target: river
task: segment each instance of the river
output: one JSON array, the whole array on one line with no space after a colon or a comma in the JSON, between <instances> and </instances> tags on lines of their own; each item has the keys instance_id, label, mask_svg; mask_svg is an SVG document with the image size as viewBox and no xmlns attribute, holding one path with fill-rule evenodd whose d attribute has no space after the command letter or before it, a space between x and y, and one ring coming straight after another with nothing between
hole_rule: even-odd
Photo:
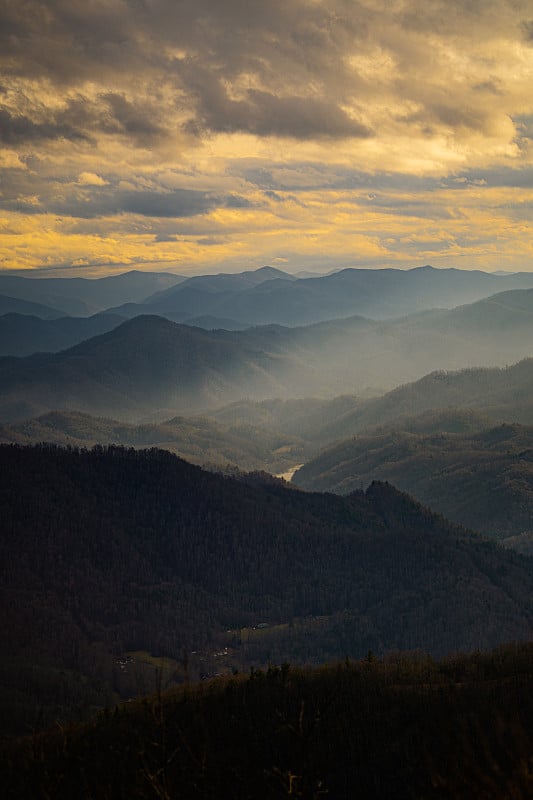
<instances>
[{"instance_id":1,"label":"river","mask_svg":"<svg viewBox=\"0 0 533 800\"><path fill-rule=\"evenodd\" d=\"M295 472L303 466L303 464L298 464L285 472L277 475L275 477L283 479L288 482L290 482Z\"/></svg>"}]
</instances>

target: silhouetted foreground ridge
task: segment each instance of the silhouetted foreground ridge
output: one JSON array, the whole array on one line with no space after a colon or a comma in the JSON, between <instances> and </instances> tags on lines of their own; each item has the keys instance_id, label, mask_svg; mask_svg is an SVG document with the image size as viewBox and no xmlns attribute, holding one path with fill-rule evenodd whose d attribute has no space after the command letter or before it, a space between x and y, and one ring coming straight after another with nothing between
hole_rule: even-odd
<instances>
[{"instance_id":1,"label":"silhouetted foreground ridge","mask_svg":"<svg viewBox=\"0 0 533 800\"><path fill-rule=\"evenodd\" d=\"M11 744L4 750L0 775L5 797L21 800L45 797L57 800L80 798L161 798L266 800L289 797L376 800L445 800L502 799L525 800L533 795L533 647L525 645L501 648L490 654L459 657L438 663L427 657L409 658L399 656L381 664L371 658L307 672L286 665L253 672L249 678L232 678L145 699L108 712L84 727L55 731Z\"/></svg>"}]
</instances>

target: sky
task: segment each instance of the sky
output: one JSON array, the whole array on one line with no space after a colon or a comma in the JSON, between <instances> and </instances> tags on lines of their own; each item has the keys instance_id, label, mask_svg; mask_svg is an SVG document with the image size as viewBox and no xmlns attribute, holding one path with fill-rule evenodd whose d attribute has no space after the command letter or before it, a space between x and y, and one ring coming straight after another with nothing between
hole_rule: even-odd
<instances>
[{"instance_id":1,"label":"sky","mask_svg":"<svg viewBox=\"0 0 533 800\"><path fill-rule=\"evenodd\" d=\"M302 270L322 272L343 267L411 267L425 264L466 269L533 271L533 0L0 0L0 270L33 274L95 277L134 269L189 274L252 269L268 264L293 273Z\"/></svg>"}]
</instances>

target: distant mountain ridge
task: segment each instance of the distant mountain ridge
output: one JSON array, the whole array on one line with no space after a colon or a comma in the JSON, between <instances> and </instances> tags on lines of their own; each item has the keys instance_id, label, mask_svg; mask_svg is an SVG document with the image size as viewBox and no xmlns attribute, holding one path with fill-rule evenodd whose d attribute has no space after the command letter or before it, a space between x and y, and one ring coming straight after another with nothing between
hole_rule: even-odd
<instances>
[{"instance_id":1,"label":"distant mountain ridge","mask_svg":"<svg viewBox=\"0 0 533 800\"><path fill-rule=\"evenodd\" d=\"M276 279L295 281L295 277L276 268L265 266L255 270L250 270L239 273L224 273L192 276L181 283L179 288L175 286L157 292L153 295L146 298L145 302L154 306L172 299L175 295L193 288L216 294L220 293L240 291L255 287L262 283Z\"/></svg>"},{"instance_id":2,"label":"distant mountain ridge","mask_svg":"<svg viewBox=\"0 0 533 800\"><path fill-rule=\"evenodd\" d=\"M8 296L6 295L0 295L0 315L14 314L21 315L30 315L45 320L55 320L65 316L64 312L50 306L39 303Z\"/></svg>"},{"instance_id":3,"label":"distant mountain ridge","mask_svg":"<svg viewBox=\"0 0 533 800\"><path fill-rule=\"evenodd\" d=\"M42 346L56 334L77 342L94 325L97 330L108 330L104 337L88 339L65 351L19 359L0 359L0 420L24 419L55 409L84 411L93 414L132 419L157 412L160 420L177 413L202 411L242 399L329 397L345 394L381 394L389 388L418 380L437 368L449 371L473 366L502 366L533 355L533 291L516 290L454 309L428 311L393 320L377 321L358 316L291 328L273 325L236 330L208 330L170 322L158 316L135 317L117 326L118 319L103 315L87 320L62 319L50 322L18 318L0 319L0 328L4 324L3 342L21 348L28 333L27 348ZM416 413L432 407L411 397L404 404L404 413ZM393 415L401 409L397 397L381 400L382 405L391 402ZM15 322L21 327L16 334L8 332ZM342 431L328 438L341 438L346 434ZM448 406L459 402L450 396ZM368 425L377 424L370 415ZM383 405L384 420L389 418ZM530 422L521 416L517 421Z\"/></svg>"},{"instance_id":4,"label":"distant mountain ridge","mask_svg":"<svg viewBox=\"0 0 533 800\"><path fill-rule=\"evenodd\" d=\"M533 289L503 292L473 303L448 310L428 310L392 320L373 320L360 316L330 320L312 325L286 329L284 335L286 342L319 349L336 339L336 352L330 349L325 359L329 364L342 359L350 339L355 339L351 362L359 361L358 386L377 384L382 376L390 378L389 386L419 377L435 368L456 369L472 365L501 365L533 354ZM39 351L56 351L70 347L91 335L105 330L104 315L94 316L90 324L85 317L37 322L21 317L5 316L0 319L1 332L0 355L27 355ZM177 323L212 330L245 330L248 326L231 319L214 317L210 315L195 317L190 307L187 311L166 312L158 314ZM281 334L282 326L259 326L256 332L251 331L243 338L258 341L263 334L266 347L274 330ZM106 312L106 319L118 323L125 318ZM122 307L128 317L137 318L127 312L136 304L128 304ZM354 389L347 385L341 391Z\"/></svg>"},{"instance_id":5,"label":"distant mountain ridge","mask_svg":"<svg viewBox=\"0 0 533 800\"><path fill-rule=\"evenodd\" d=\"M506 290L533 288L533 273L498 274L456 269L436 269L428 266L404 270L394 268L372 269L347 268L325 275L300 277L269 266L243 272L187 277L177 275L134 271L102 278L42 278L33 273L26 276L0 274L0 293L16 299L40 303L66 315L87 316L106 310L127 317L145 314L186 314L188 318L210 316L240 324L278 324L295 326L357 315L378 319L395 318L430 308L450 308L475 301Z\"/></svg>"},{"instance_id":6,"label":"distant mountain ridge","mask_svg":"<svg viewBox=\"0 0 533 800\"><path fill-rule=\"evenodd\" d=\"M58 354L33 355L24 359L0 358L0 402L3 408L0 416L6 419L29 417L53 409L74 409L91 413L112 415L118 411L127 418L159 409L177 410L192 409L199 410L222 396L235 396L237 386L247 385L269 395L278 393L282 386L276 378L276 357L250 342L240 343L237 333L221 332L217 335L200 329L178 325L156 316L136 318L103 335L92 338Z\"/></svg>"},{"instance_id":7,"label":"distant mountain ridge","mask_svg":"<svg viewBox=\"0 0 533 800\"><path fill-rule=\"evenodd\" d=\"M109 309L116 313L127 315L192 311L196 315L208 314L251 324L278 324L290 326L307 325L322 321L359 315L376 319L395 318L430 308L449 308L473 302L498 292L513 289L533 288L533 273L519 273L502 276L484 272L452 269L441 270L428 266L408 270L390 269L346 269L323 276L298 279L270 268L240 275L198 276L155 296L136 307Z\"/></svg>"},{"instance_id":8,"label":"distant mountain ridge","mask_svg":"<svg viewBox=\"0 0 533 800\"><path fill-rule=\"evenodd\" d=\"M43 278L33 273L27 277L6 275L0 272L0 293L24 300L47 304L65 314L76 316L90 316L120 303L141 301L159 289L167 288L185 279L181 276L167 273L154 273L135 271L99 278L90 279L84 278Z\"/></svg>"},{"instance_id":9,"label":"distant mountain ridge","mask_svg":"<svg viewBox=\"0 0 533 800\"><path fill-rule=\"evenodd\" d=\"M255 270L238 273L224 273L193 276L167 289L155 293L143 302L107 309L111 312L130 317L146 314L158 314L164 316L176 315L197 316L214 316L222 318L230 318L226 314L218 313L217 309L223 307L225 301L242 293L274 280L295 281L296 278L275 268L266 266ZM246 320L240 317L235 322L248 324Z\"/></svg>"},{"instance_id":10,"label":"distant mountain ridge","mask_svg":"<svg viewBox=\"0 0 533 800\"><path fill-rule=\"evenodd\" d=\"M57 352L68 348L88 338L110 331L125 321L122 317L110 314L100 314L89 317L71 317L65 316L55 319L42 319L36 316L30 316L18 313L10 313L0 316L0 356L8 355L25 356L38 352Z\"/></svg>"}]
</instances>

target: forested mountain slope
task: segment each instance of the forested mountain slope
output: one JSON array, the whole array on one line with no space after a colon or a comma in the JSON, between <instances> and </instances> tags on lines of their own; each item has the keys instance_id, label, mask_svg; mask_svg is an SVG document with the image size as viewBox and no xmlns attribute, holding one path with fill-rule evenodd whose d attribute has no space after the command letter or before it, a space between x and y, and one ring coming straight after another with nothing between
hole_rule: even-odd
<instances>
[{"instance_id":1,"label":"forested mountain slope","mask_svg":"<svg viewBox=\"0 0 533 800\"><path fill-rule=\"evenodd\" d=\"M204 417L175 417L158 424L146 423L134 425L107 418L95 417L77 412L66 412L56 411L20 423L0 424L0 443L33 444L47 442L65 446L90 447L96 444L114 444L139 448L157 447L168 450L194 463L221 466L233 465L243 470L265 470L275 474L284 472L303 460L317 449L298 437L278 430L250 425L244 421L233 424L222 424Z\"/></svg>"},{"instance_id":2,"label":"forested mountain slope","mask_svg":"<svg viewBox=\"0 0 533 800\"><path fill-rule=\"evenodd\" d=\"M0 753L0 779L6 800L33 800L37 797L70 800L75 797L119 798L185 797L189 800L213 800L217 798L280 800L289 796L316 798L391 800L470 800L474 798L528 800L533 794L531 755L533 744L533 655L531 645L521 645L434 662L431 658L398 654L382 664L371 656L360 663L347 661L318 670L302 670L288 664L197 687L156 695L103 714L85 727L56 728L47 734L5 744Z\"/></svg>"},{"instance_id":3,"label":"forested mountain slope","mask_svg":"<svg viewBox=\"0 0 533 800\"><path fill-rule=\"evenodd\" d=\"M321 437L331 440L341 439L366 429L394 422L402 417L416 415L431 411L456 410L469 410L499 421L517 422L525 424L533 424L533 359L525 359L519 363L503 368L471 368L449 372L437 370L414 382L400 386L382 396L360 403L354 403L354 407L341 416L335 415L330 423L325 418Z\"/></svg>"},{"instance_id":4,"label":"forested mountain slope","mask_svg":"<svg viewBox=\"0 0 533 800\"><path fill-rule=\"evenodd\" d=\"M120 671L116 660L128 652L144 651L174 659L178 677L186 652L189 675L199 675L210 652L219 651L226 670L286 660L317 663L333 658L417 647L438 654L531 638L533 571L532 562L484 541L434 515L384 483L346 497L304 493L261 478L235 480L205 472L165 452L105 449L83 452L54 448L2 446L0 451L2 526L0 544L2 600L2 704L4 727L19 730L26 724L35 725L35 697L39 698L43 722L82 713L118 694L139 691L134 672ZM249 629L259 624L268 626L257 635Z\"/></svg>"},{"instance_id":5,"label":"forested mountain slope","mask_svg":"<svg viewBox=\"0 0 533 800\"><path fill-rule=\"evenodd\" d=\"M368 485L372 480L388 481L455 522L501 539L533 531L533 427L506 424L476 432L450 433L438 432L430 434L403 430L400 422L398 427L360 435L332 446L304 465L292 478L295 485L314 491L332 491L344 494Z\"/></svg>"}]
</instances>

